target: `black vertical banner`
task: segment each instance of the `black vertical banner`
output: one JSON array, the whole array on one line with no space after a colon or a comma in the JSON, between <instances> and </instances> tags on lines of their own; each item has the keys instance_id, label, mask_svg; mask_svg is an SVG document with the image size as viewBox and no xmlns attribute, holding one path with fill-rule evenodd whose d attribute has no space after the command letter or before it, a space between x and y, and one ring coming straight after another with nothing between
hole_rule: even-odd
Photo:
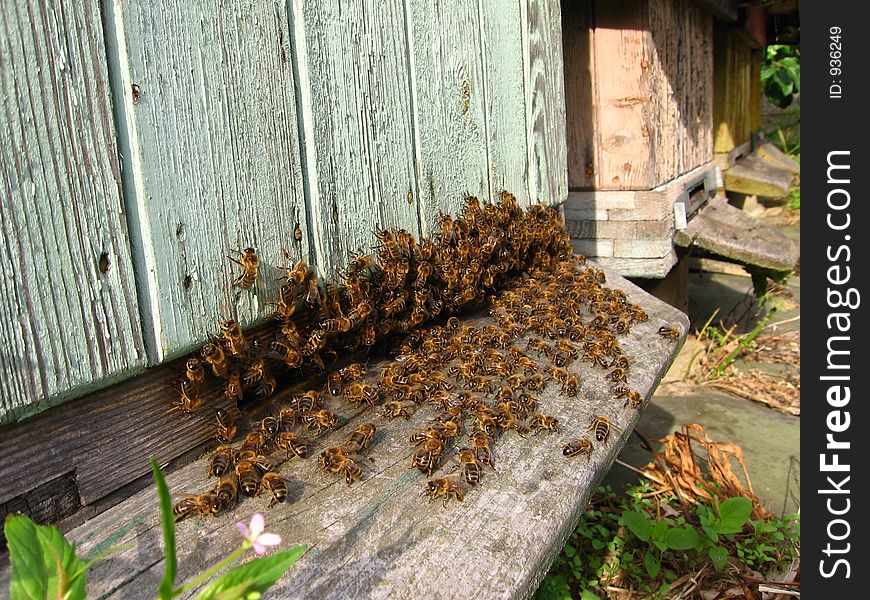
<instances>
[{"instance_id":1,"label":"black vertical banner","mask_svg":"<svg viewBox=\"0 0 870 600\"><path fill-rule=\"evenodd\" d=\"M866 281L870 260L868 245L870 218L865 207L869 177L867 123L870 105L863 81L867 78L870 41L860 10L864 3L837 0L824 2L801 2L801 176L802 222L809 224L802 236L801 260L802 298L802 383L801 588L805 598L867 598L868 512L867 490L870 485L870 419L865 375L870 371L870 344L864 316L870 302Z\"/></svg>"}]
</instances>

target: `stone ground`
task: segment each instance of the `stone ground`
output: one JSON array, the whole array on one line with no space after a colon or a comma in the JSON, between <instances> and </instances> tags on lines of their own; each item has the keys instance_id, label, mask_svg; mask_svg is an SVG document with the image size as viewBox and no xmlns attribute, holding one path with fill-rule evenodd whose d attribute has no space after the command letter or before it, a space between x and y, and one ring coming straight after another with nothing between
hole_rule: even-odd
<instances>
[{"instance_id":1,"label":"stone ground","mask_svg":"<svg viewBox=\"0 0 870 600\"><path fill-rule=\"evenodd\" d=\"M800 418L770 408L764 405L684 378L689 362L701 346L695 336L690 336L672 367L660 385L636 429L651 441L678 430L683 424L700 423L712 440L736 443L742 447L745 461L755 491L776 515L794 512L800 507ZM751 279L745 275L703 272L690 274L689 311L693 330L700 329L716 307L720 309L718 317L729 315L734 318L744 315L745 331L751 329L759 308L753 302ZM779 308L770 322L790 321L782 325L765 329L765 334L800 329L800 278L798 273L788 279L781 293L773 302ZM758 207L758 217L777 226L789 237L799 242L799 223L777 214L777 210ZM639 468L651 461L650 455L641 447L637 436L633 436L620 455L619 460ZM756 368L770 372L799 374L799 366L776 365L741 359L734 364L737 369ZM616 463L604 481L615 487L637 481L637 474Z\"/></svg>"}]
</instances>

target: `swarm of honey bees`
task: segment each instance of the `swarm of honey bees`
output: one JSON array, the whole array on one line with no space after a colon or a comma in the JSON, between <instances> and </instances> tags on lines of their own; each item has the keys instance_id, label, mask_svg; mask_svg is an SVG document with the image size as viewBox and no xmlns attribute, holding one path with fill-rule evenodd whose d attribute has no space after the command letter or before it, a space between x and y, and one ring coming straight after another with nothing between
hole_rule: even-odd
<instances>
[{"instance_id":1,"label":"swarm of honey bees","mask_svg":"<svg viewBox=\"0 0 870 600\"><path fill-rule=\"evenodd\" d=\"M288 480L279 473L282 461L307 458L311 438L337 428L340 418L329 404L342 403L385 419L414 420L424 405L435 405L434 413L409 435L410 466L429 477L421 493L432 501L460 501L496 467L496 443L502 436L560 432L564 425L538 405L540 391L554 385L565 397L577 397L582 381L569 367L575 361L589 362L611 385L614 406L640 408L645 398L628 385L631 360L622 350L618 338L649 317L620 290L606 287L604 273L573 252L569 236L555 210L538 205L523 211L511 194L504 192L498 204L483 204L475 197L466 197L460 217L440 216L434 236L417 241L408 231L377 231L375 254L353 254L339 282L322 284L302 259L288 268L274 306L276 326L258 337L247 337L235 320L226 319L197 356L188 359L179 397L169 409L191 413L204 407L203 384L210 378L220 379L232 408L215 411L215 437L221 444L212 454L208 473L218 481L207 493L185 497L176 506L177 520L193 515L217 514L234 506L240 497L268 494L271 506L289 500ZM377 426L369 421L356 428L344 441L319 453L318 470L344 478L348 486L364 478ZM606 445L615 426L607 415L596 415L576 428L591 435L568 440L562 447L564 457L591 456L595 443ZM278 390L278 381L291 385L304 377L314 388L294 391L243 433L238 430L243 407L260 406ZM258 277L260 261L251 247L236 261L243 269L232 285L249 289ZM377 370L370 370L363 361L346 362L376 346L394 359L379 361ZM489 320L462 320L457 314L488 311ZM680 338L680 330L664 324L658 334L670 339Z\"/></svg>"}]
</instances>

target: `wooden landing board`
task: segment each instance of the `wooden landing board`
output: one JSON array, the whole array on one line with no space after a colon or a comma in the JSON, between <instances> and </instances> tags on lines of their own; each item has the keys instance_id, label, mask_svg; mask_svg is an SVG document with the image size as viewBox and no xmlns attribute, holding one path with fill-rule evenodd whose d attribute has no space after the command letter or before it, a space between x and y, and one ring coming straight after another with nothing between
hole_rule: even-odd
<instances>
[{"instance_id":1,"label":"wooden landing board","mask_svg":"<svg viewBox=\"0 0 870 600\"><path fill-rule=\"evenodd\" d=\"M675 243L684 247L694 246L715 255L741 263L778 271L788 271L793 270L799 258L799 249L797 245L774 228L751 217L740 210L728 204L724 198L718 197L712 201L694 217L686 229L676 233Z\"/></svg>"},{"instance_id":2,"label":"wooden landing board","mask_svg":"<svg viewBox=\"0 0 870 600\"><path fill-rule=\"evenodd\" d=\"M796 175L800 175L800 164L794 159L769 142L762 143L753 153L762 160Z\"/></svg>"},{"instance_id":3,"label":"wooden landing board","mask_svg":"<svg viewBox=\"0 0 870 600\"><path fill-rule=\"evenodd\" d=\"M82 394L144 367L145 357L130 249L130 240L121 191L121 173L108 79L107 54L99 0L76 2L74 8L63 3L28 0L13 0L0 3L0 114L0 263L4 266L0 281L0 425L31 415L78 394Z\"/></svg>"},{"instance_id":4,"label":"wooden landing board","mask_svg":"<svg viewBox=\"0 0 870 600\"><path fill-rule=\"evenodd\" d=\"M640 417L640 411L613 401L603 371L578 360L569 367L582 376L579 396L566 398L551 383L539 397L540 410L556 415L562 421L562 432L522 439L509 432L493 444L497 471L485 474L481 485L469 491L464 502L443 507L419 497L426 477L410 467L409 430L420 426L432 412L422 407L412 421L388 421L370 412L354 413L344 410L341 429L311 442L308 459L285 462L280 469L289 478L292 503L266 509L266 498L246 499L230 514L213 518L192 518L178 525L180 583L238 547L240 539L232 524L262 510L266 515L267 530L282 534L285 549L297 544L307 544L309 550L266 598L402 598L427 597L509 598L531 596L575 525L596 485L604 475ZM68 533L85 556L119 543L132 542L136 546L98 564L89 573L89 597L137 599L152 598L164 568L156 494L152 486ZM608 286L626 291L628 301L639 304L649 315L649 321L635 324L628 335L618 336L622 348L631 358L628 384L649 398L679 350L689 325L686 316L605 268ZM364 480L352 486L317 471L317 455L325 446L339 443L362 421L372 421L380 428L368 453L373 460ZM596 447L588 462L582 457L565 459L560 446L570 439L587 436L589 419L595 414L607 414L615 425L609 443ZM197 492L212 486L203 458L167 475L168 486L174 493ZM663 324L679 326L683 333L679 340L668 340L656 333ZM129 453L146 466L148 452L133 447ZM7 585L8 566L0 574L0 589Z\"/></svg>"},{"instance_id":5,"label":"wooden landing board","mask_svg":"<svg viewBox=\"0 0 870 600\"><path fill-rule=\"evenodd\" d=\"M787 196L794 179L793 173L754 154L751 154L745 158L738 160L734 166L724 172L724 186L727 191L772 198L780 198Z\"/></svg>"}]
</instances>

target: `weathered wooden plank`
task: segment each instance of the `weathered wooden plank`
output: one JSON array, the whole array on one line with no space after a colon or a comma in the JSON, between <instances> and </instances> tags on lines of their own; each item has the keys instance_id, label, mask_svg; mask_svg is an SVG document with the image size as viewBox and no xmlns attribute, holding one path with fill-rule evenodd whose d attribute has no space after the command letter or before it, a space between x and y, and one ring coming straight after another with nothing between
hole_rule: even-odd
<instances>
[{"instance_id":1,"label":"weathered wooden plank","mask_svg":"<svg viewBox=\"0 0 870 600\"><path fill-rule=\"evenodd\" d=\"M758 158L772 165L785 170L795 175L800 174L800 164L790 156L780 150L770 142L765 142L758 146L753 154Z\"/></svg>"},{"instance_id":2,"label":"weathered wooden plank","mask_svg":"<svg viewBox=\"0 0 870 600\"><path fill-rule=\"evenodd\" d=\"M595 184L596 163L595 132L597 110L595 99L594 39L593 28L594 17L592 0L575 1L562 0L562 26L565 80L568 175L569 189L591 189Z\"/></svg>"},{"instance_id":3,"label":"weathered wooden plank","mask_svg":"<svg viewBox=\"0 0 870 600\"><path fill-rule=\"evenodd\" d=\"M369 454L374 461L364 481L351 486L317 471L316 458L286 462L280 469L291 481L292 504L265 511L268 530L282 534L285 547L305 543L310 549L269 594L276 597L358 598L453 597L506 598L530 596L578 520L594 487L609 467L641 414L614 402L602 372L578 361L569 368L580 373L583 382L578 398L563 397L551 385L540 396L541 408L561 418L563 430L558 435L521 438L505 434L494 446L497 471L486 474L480 486L468 492L464 503L453 503L447 509L419 498L425 477L409 468L408 432L431 414L422 408L412 421L387 422L365 411L347 420L338 431L314 441L308 451L315 457L323 447L340 441L362 420L374 420L380 428ZM95 597L151 598L163 568L156 495L151 487L70 532L81 553L91 553L118 543L133 542L136 546L96 565L89 573L89 594ZM637 324L619 342L632 361L628 384L648 398L677 353L683 338L675 343L656 334L662 324L678 325L684 333L689 328L686 316L608 271L607 285L621 289L650 315L649 321ZM178 524L180 581L189 577L239 545L239 537L231 524L267 507L265 498L247 500L225 517L214 519L193 518ZM597 446L589 460L563 458L559 447L568 439L587 435L586 426L593 414L608 414L616 427L606 447ZM168 475L169 488L176 492L196 491L211 486L203 459ZM9 569L0 572L0 585L4 585ZM146 454L136 454L144 465Z\"/></svg>"},{"instance_id":4,"label":"weathered wooden plank","mask_svg":"<svg viewBox=\"0 0 870 600\"><path fill-rule=\"evenodd\" d=\"M0 476L16 484L0 487L0 505L17 497L26 499L43 484L72 472L75 481L76 497L82 505L93 503L147 473L150 467L141 457L153 455L166 462L212 438L214 431L214 411L206 406L225 407L229 406L222 389L204 388L205 407L193 415L165 414L171 403L179 398L176 386L184 376L183 358L152 369L144 374L69 402L20 423L0 428L0 450L5 458L0 465ZM47 514L43 518L54 520L65 515Z\"/></svg>"},{"instance_id":5,"label":"weathered wooden plank","mask_svg":"<svg viewBox=\"0 0 870 600\"><path fill-rule=\"evenodd\" d=\"M596 179L596 189L650 189L656 185L650 168L651 144L648 118L650 93L644 71L649 66L648 33L648 7L646 3L633 0L597 2L595 6L595 74L598 114L596 148L598 153Z\"/></svg>"},{"instance_id":6,"label":"weathered wooden plank","mask_svg":"<svg viewBox=\"0 0 870 600\"><path fill-rule=\"evenodd\" d=\"M685 247L693 246L717 256L725 257L734 261L777 271L788 271L793 270L799 258L799 247L776 229L753 218L742 211L728 204L726 198L720 197L715 199L699 212L686 229L678 232L674 239L676 243Z\"/></svg>"},{"instance_id":7,"label":"weathered wooden plank","mask_svg":"<svg viewBox=\"0 0 870 600\"><path fill-rule=\"evenodd\" d=\"M524 67L527 135L529 172L528 177L529 196L532 202L551 204L562 202L567 196L567 160L563 55L561 32L561 12L559 0L521 0L522 19L524 24L523 43L526 50Z\"/></svg>"},{"instance_id":8,"label":"weathered wooden plank","mask_svg":"<svg viewBox=\"0 0 870 600\"><path fill-rule=\"evenodd\" d=\"M795 176L790 172L758 157L754 153L748 156L742 159L724 173L725 189L729 191L772 198L781 198L787 195Z\"/></svg>"},{"instance_id":9,"label":"weathered wooden plank","mask_svg":"<svg viewBox=\"0 0 870 600\"><path fill-rule=\"evenodd\" d=\"M79 2L73 11L61 2L17 0L0 5L0 145L3 149L0 170L0 262L4 265L0 288L0 424L40 411L75 394L98 387L143 366L145 359L125 215L108 83L105 45L98 1Z\"/></svg>"},{"instance_id":10,"label":"weathered wooden plank","mask_svg":"<svg viewBox=\"0 0 870 600\"><path fill-rule=\"evenodd\" d=\"M477 0L480 12L479 20L483 45L483 79L485 91L485 122L487 133L489 184L493 198L498 199L499 192L506 190L514 194L521 206L528 206L530 202L527 180L529 172L524 73L523 25L520 2L503 2L499 0Z\"/></svg>"},{"instance_id":11,"label":"weathered wooden plank","mask_svg":"<svg viewBox=\"0 0 870 600\"><path fill-rule=\"evenodd\" d=\"M217 5L202 1L172 0L166 3L106 3L107 21L115 42L116 105L123 137L130 145L123 149L127 206L139 237L136 256L148 320L145 324L153 362L177 355L200 343L222 318L233 317L246 324L266 314L265 303L276 296L276 264L286 265L285 250L297 257L308 253L308 219L303 200L302 174L294 90L296 86L289 43L288 16L283 2L265 3L248 0ZM230 287L241 268L226 258L231 249L254 247L260 255L264 273L251 290Z\"/></svg>"},{"instance_id":12,"label":"weathered wooden plank","mask_svg":"<svg viewBox=\"0 0 870 600\"><path fill-rule=\"evenodd\" d=\"M310 212L312 216L315 261L320 272L329 275L346 265L348 253L373 245L373 230L379 227L404 228L419 237L418 168L415 162L420 152L420 138L415 136L413 109L413 77L407 28L410 24L410 7L399 1L382 2L369 0L356 2L293 0L291 12L294 55L298 63L300 104L303 123Z\"/></svg>"},{"instance_id":13,"label":"weathered wooden plank","mask_svg":"<svg viewBox=\"0 0 870 600\"><path fill-rule=\"evenodd\" d=\"M625 277L652 279L661 279L667 276L678 262L678 257L674 249L665 256L658 258L644 258L606 257L596 257L595 260L600 264L619 273ZM571 240L576 245L579 240Z\"/></svg>"},{"instance_id":14,"label":"weathered wooden plank","mask_svg":"<svg viewBox=\"0 0 870 600\"><path fill-rule=\"evenodd\" d=\"M413 83L416 93L415 127L419 137L420 188L417 193L423 232L435 232L439 213L459 214L464 196L471 195L486 199L491 197L488 167L488 141L485 108L486 97L483 70L480 16L478 4L460 0L431 1L409 2L410 33L409 38L413 56Z\"/></svg>"}]
</instances>

